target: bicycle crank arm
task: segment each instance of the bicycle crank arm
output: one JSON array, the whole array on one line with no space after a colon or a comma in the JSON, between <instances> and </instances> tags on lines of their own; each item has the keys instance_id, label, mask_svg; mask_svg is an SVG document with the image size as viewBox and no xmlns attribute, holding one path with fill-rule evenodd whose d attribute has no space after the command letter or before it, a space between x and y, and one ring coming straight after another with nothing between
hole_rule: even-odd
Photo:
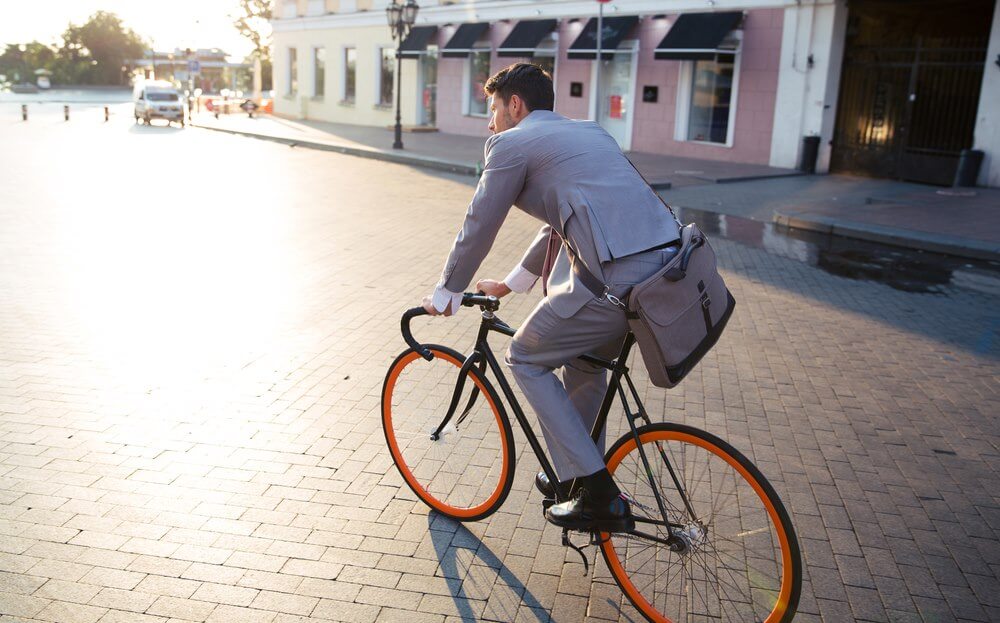
<instances>
[{"instance_id":1,"label":"bicycle crank arm","mask_svg":"<svg viewBox=\"0 0 1000 623\"><path fill-rule=\"evenodd\" d=\"M479 357L478 353L474 351L466 360L460 369L459 376L447 413L440 424L430 436L432 441L438 441L441 437L441 433L451 420L456 410L464 388L465 381L471 368L476 362ZM471 401L462 417L464 417L472 406ZM475 397L473 395L473 402Z\"/></svg>"}]
</instances>

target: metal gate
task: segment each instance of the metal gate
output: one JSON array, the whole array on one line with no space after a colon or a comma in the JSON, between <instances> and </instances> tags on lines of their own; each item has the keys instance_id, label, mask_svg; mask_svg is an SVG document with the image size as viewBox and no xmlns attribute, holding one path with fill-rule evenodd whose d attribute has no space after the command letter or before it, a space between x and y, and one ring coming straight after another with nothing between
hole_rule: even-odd
<instances>
[{"instance_id":1,"label":"metal gate","mask_svg":"<svg viewBox=\"0 0 1000 623\"><path fill-rule=\"evenodd\" d=\"M830 170L949 186L954 178L960 151L971 147L987 48L989 19L984 33L944 37L911 33L905 42L897 38L881 44L847 39ZM982 24L970 19L970 26L981 30Z\"/></svg>"}]
</instances>

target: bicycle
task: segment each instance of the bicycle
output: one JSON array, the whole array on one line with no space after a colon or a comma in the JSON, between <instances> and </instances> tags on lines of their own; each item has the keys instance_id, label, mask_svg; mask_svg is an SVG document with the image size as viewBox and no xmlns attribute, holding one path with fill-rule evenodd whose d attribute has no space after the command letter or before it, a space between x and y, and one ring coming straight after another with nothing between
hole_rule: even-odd
<instances>
[{"instance_id":1,"label":"bicycle","mask_svg":"<svg viewBox=\"0 0 1000 623\"><path fill-rule=\"evenodd\" d=\"M628 333L614 361L586 354L580 358L611 371L611 378L591 435L596 443L617 394L621 402L629 429L605 453L606 466L631 506L637 527L625 533L590 533L589 542L577 547L564 528L561 542L583 556L585 575L588 564L583 547L598 545L615 581L632 604L647 620L658 622L707 620L785 622L793 618L800 595L802 568L798 542L789 516L770 483L744 455L716 436L693 427L674 423L652 423L642 404L626 363L635 338ZM487 517L501 507L512 488L515 460L513 432L505 406L485 374L490 368L550 483L559 481L486 339L492 331L511 337L516 331L495 315L500 303L496 297L466 293L462 305L480 308L482 318L473 352L467 357L444 345L418 343L410 331L410 320L427 312L420 306L403 313L400 328L408 347L392 362L383 384L381 416L386 441L397 469L415 495L434 510L457 521L476 521ZM545 506L562 501L558 498L544 501ZM624 387L637 407L632 409Z\"/></svg>"}]
</instances>

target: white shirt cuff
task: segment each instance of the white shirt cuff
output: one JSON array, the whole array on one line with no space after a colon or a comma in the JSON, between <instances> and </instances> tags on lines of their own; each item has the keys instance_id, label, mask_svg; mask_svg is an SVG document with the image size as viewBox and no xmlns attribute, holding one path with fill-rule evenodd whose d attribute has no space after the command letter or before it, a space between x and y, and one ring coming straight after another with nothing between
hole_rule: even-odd
<instances>
[{"instance_id":1,"label":"white shirt cuff","mask_svg":"<svg viewBox=\"0 0 1000 623\"><path fill-rule=\"evenodd\" d=\"M507 276L503 281L511 291L518 293L525 293L530 291L540 276L532 273L519 264Z\"/></svg>"},{"instance_id":2,"label":"white shirt cuff","mask_svg":"<svg viewBox=\"0 0 1000 623\"><path fill-rule=\"evenodd\" d=\"M447 309L450 303L451 309L451 313L454 314L460 309L463 297L463 293L455 293L448 290L438 283L432 295L432 303L436 310L442 313Z\"/></svg>"}]
</instances>

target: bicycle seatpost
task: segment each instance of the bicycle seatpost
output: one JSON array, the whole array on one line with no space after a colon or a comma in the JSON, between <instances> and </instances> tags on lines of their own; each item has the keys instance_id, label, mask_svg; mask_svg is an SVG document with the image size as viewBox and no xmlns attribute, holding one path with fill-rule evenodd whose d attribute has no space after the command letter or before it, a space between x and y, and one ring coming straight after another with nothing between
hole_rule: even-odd
<instances>
[{"instance_id":1,"label":"bicycle seatpost","mask_svg":"<svg viewBox=\"0 0 1000 623\"><path fill-rule=\"evenodd\" d=\"M423 315L427 315L427 311L421 306L408 309L403 315L401 321L401 332L406 343L426 360L431 361L434 357L430 350L423 346L415 340L410 330L410 322L412 318Z\"/></svg>"}]
</instances>

